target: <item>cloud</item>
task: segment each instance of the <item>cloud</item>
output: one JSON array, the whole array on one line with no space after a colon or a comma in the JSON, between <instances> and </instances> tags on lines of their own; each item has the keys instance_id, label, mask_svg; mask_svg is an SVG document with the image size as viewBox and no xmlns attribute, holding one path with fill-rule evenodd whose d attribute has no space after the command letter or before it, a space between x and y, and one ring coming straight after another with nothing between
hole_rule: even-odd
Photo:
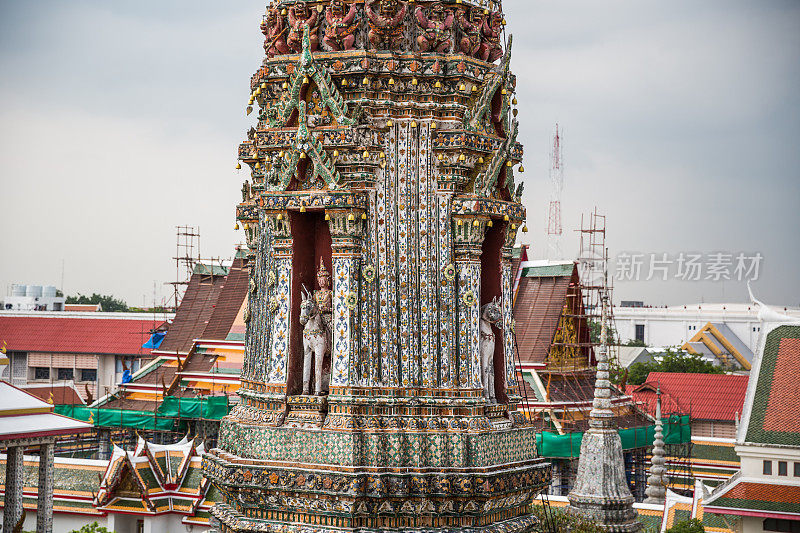
<instances>
[{"instance_id":1,"label":"cloud","mask_svg":"<svg viewBox=\"0 0 800 533\"><path fill-rule=\"evenodd\" d=\"M768 302L798 305L800 282L793 273L800 256L795 233L800 224L800 153L795 149L800 138L800 31L800 5L795 2L687 1L504 0L510 31L515 34L513 69L517 76L522 141L526 150L525 196L535 256L546 254L549 141L557 121L565 130L564 253L577 256L580 216L596 206L608 216L610 251L673 252L696 250L760 251L766 256L758 294ZM264 2L122 2L0 2L0 186L2 208L0 283L59 283L63 257L67 292L111 292L138 304L151 298L153 280L161 296L168 292L162 283L174 279L174 225L200 225L202 254L229 256L242 234L232 232L234 209L244 175L234 172L236 147L253 120L244 116L250 76L260 63L263 53L258 25ZM657 304L744 298L746 293L728 284L674 284L627 283L618 285L617 296Z\"/></svg>"}]
</instances>

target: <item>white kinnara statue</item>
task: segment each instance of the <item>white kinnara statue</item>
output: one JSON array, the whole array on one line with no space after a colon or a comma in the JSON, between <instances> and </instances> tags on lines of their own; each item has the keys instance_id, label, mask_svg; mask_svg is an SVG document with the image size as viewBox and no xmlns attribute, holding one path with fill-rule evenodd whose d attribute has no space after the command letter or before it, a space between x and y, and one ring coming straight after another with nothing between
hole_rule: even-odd
<instances>
[{"instance_id":1,"label":"white kinnara statue","mask_svg":"<svg viewBox=\"0 0 800 533\"><path fill-rule=\"evenodd\" d=\"M492 328L493 325L499 327L502 317L500 302L496 296L490 303L486 304L481 308L480 329L480 344L481 372L484 395L487 400L496 401L494 373L495 334Z\"/></svg>"},{"instance_id":2,"label":"white kinnara statue","mask_svg":"<svg viewBox=\"0 0 800 533\"><path fill-rule=\"evenodd\" d=\"M315 377L315 383L314 392L318 395L322 395L326 392L323 388L323 363L326 354L330 353L331 342L330 325L332 314L332 292L330 288L330 275L322 262L316 278L320 287L313 295L305 286L302 287L303 297L301 304L300 323L304 326L303 333L304 360L303 367L303 395L311 394L310 385L312 354L314 359Z\"/></svg>"}]
</instances>

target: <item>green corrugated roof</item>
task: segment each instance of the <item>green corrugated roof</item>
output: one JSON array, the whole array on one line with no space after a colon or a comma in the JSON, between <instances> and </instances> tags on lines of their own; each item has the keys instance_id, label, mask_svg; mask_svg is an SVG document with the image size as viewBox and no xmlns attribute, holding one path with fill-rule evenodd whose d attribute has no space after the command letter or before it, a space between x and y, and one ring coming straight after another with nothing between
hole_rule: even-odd
<instances>
[{"instance_id":1,"label":"green corrugated roof","mask_svg":"<svg viewBox=\"0 0 800 533\"><path fill-rule=\"evenodd\" d=\"M530 387L533 391L536 397L535 400L540 402L545 401L545 399L536 383L536 382L531 372L527 372L523 371L521 374L524 380Z\"/></svg>"},{"instance_id":2,"label":"green corrugated roof","mask_svg":"<svg viewBox=\"0 0 800 533\"><path fill-rule=\"evenodd\" d=\"M199 488L201 481L202 483L203 475L202 470L199 468L190 467L187 472L183 480L181 487L184 488L195 489Z\"/></svg>"},{"instance_id":3,"label":"green corrugated roof","mask_svg":"<svg viewBox=\"0 0 800 533\"><path fill-rule=\"evenodd\" d=\"M197 263L194 268L193 272L198 274L220 276L227 276L229 269L228 267L219 265L209 265L201 263Z\"/></svg>"},{"instance_id":4,"label":"green corrugated roof","mask_svg":"<svg viewBox=\"0 0 800 533\"><path fill-rule=\"evenodd\" d=\"M522 275L524 277L558 277L571 276L574 268L574 263L559 264L553 264L537 266L527 266L523 268Z\"/></svg>"},{"instance_id":5,"label":"green corrugated roof","mask_svg":"<svg viewBox=\"0 0 800 533\"><path fill-rule=\"evenodd\" d=\"M718 446L714 445L693 443L691 453L692 458L701 459L708 459L722 461L729 461L733 463L739 463L740 459L733 446Z\"/></svg>"},{"instance_id":6,"label":"green corrugated roof","mask_svg":"<svg viewBox=\"0 0 800 533\"><path fill-rule=\"evenodd\" d=\"M651 528L651 530L658 530L661 524L662 520L661 515L652 516L639 513L638 516L638 521L643 524L647 528Z\"/></svg>"}]
</instances>

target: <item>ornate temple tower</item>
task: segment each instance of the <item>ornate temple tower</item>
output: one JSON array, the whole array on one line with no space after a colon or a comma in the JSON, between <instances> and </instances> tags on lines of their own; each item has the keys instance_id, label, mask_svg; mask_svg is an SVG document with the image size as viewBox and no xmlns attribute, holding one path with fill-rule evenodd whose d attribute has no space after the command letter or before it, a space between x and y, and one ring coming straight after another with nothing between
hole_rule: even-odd
<instances>
[{"instance_id":1,"label":"ornate temple tower","mask_svg":"<svg viewBox=\"0 0 800 533\"><path fill-rule=\"evenodd\" d=\"M218 447L204 457L204 471L225 500L212 510L218 531L529 531L535 522L529 513L531 499L550 483L550 467L537 456L533 429L520 411L513 345L511 252L526 215L514 175L522 157L514 104L515 79L509 71L510 39L505 43L499 0L416 1L374 0L307 2L286 0L269 5L263 23L266 57L252 79L248 115L255 109L257 122L239 148L239 159L251 170L237 212L252 256L246 344L239 404L221 424Z\"/></svg>"}]
</instances>

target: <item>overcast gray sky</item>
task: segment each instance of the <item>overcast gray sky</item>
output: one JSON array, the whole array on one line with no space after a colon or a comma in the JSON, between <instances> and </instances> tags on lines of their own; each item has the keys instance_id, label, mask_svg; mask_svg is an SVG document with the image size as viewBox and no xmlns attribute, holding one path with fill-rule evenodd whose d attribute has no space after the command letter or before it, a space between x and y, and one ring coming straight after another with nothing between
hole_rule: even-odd
<instances>
[{"instance_id":1,"label":"overcast gray sky","mask_svg":"<svg viewBox=\"0 0 800 533\"><path fill-rule=\"evenodd\" d=\"M761 299L781 305L800 305L800 149L800 1L504 0L510 30L515 36L513 69L517 75L522 139L526 151L525 196L534 258L547 255L548 147L556 122L564 128L565 182L563 213L565 255L577 256L579 216L596 206L608 216L608 243L613 257L621 253L761 253L764 258L755 290ZM202 255L230 256L241 235L233 231L235 206L244 175L234 171L237 145L252 122L244 114L250 78L263 54L258 26L264 1L217 2L213 0L113 2L93 0L0 1L0 287L21 283L60 285L63 260L65 291L114 293L136 306L151 301L155 281L159 299L169 292L163 284L174 279L175 225L200 225ZM616 298L641 299L652 305L745 300L746 290L741 282L673 281L617 282Z\"/></svg>"}]
</instances>

